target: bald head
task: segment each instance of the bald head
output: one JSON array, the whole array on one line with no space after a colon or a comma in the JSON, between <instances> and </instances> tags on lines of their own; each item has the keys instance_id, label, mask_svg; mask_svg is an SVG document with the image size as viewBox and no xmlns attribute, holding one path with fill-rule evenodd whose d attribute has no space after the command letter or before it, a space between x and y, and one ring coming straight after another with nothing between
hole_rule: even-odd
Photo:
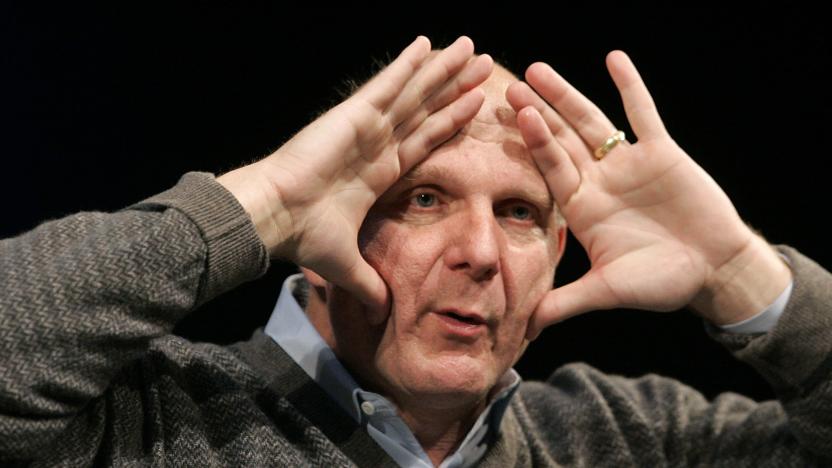
<instances>
[{"instance_id":1,"label":"bald head","mask_svg":"<svg viewBox=\"0 0 832 468\"><path fill-rule=\"evenodd\" d=\"M486 81L479 86L485 93L485 101L476 119L492 120L506 112L514 113L505 96L506 90L511 84L520 80L514 74L498 63L495 63L491 74Z\"/></svg>"},{"instance_id":2,"label":"bald head","mask_svg":"<svg viewBox=\"0 0 832 468\"><path fill-rule=\"evenodd\" d=\"M505 138L505 134L500 135L498 131L515 133L519 134L516 124L516 113L506 99L506 90L513 83L519 81L515 75L500 64L495 63L491 76L479 86L485 93L485 99L479 111L472 121L461 132L479 138Z\"/></svg>"},{"instance_id":3,"label":"bald head","mask_svg":"<svg viewBox=\"0 0 832 468\"><path fill-rule=\"evenodd\" d=\"M520 81L517 76L502 65L495 62L491 75L478 87L484 91L485 98L481 107L475 116L456 136L439 147L436 151L441 152L451 147L458 147L467 139L489 144L498 144L502 149L503 155L517 162L537 168L526 146L516 122L517 114L506 98L507 89L513 84ZM565 221L555 204L554 211L557 224L561 226L565 225Z\"/></svg>"}]
</instances>

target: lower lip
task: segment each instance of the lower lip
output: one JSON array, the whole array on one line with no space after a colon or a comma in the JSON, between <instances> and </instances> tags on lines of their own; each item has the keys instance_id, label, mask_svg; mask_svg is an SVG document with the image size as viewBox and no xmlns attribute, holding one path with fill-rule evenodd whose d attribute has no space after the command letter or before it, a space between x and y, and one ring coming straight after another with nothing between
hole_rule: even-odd
<instances>
[{"instance_id":1,"label":"lower lip","mask_svg":"<svg viewBox=\"0 0 832 468\"><path fill-rule=\"evenodd\" d=\"M440 321L444 326L445 331L449 332L450 334L462 337L468 337L473 338L485 333L486 329L485 324L473 324L461 321L447 315L441 314L435 314L440 320Z\"/></svg>"}]
</instances>

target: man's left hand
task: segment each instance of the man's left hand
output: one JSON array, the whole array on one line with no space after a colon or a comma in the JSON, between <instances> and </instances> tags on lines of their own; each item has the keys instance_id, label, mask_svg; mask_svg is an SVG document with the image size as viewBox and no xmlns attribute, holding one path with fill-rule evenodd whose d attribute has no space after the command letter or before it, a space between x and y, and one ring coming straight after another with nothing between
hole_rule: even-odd
<instances>
[{"instance_id":1,"label":"man's left hand","mask_svg":"<svg viewBox=\"0 0 832 468\"><path fill-rule=\"evenodd\" d=\"M517 112L520 131L572 232L590 257L591 270L578 280L549 292L538 306L529 326L528 336L534 338L546 326L587 311L620 307L670 312L691 303L702 316L718 324L739 322L759 311L787 285L789 271L764 240L752 232L740 218L728 197L707 173L668 135L649 93L632 62L623 52L613 51L607 57L607 67L621 95L637 143L620 142L599 160L593 155L617 129L598 108L547 65L539 62L528 67L525 83L517 82L506 91L508 100ZM747 278L749 269L764 266L771 274L758 286L768 293L744 291L753 303L736 308L737 287L732 282Z\"/></svg>"}]
</instances>

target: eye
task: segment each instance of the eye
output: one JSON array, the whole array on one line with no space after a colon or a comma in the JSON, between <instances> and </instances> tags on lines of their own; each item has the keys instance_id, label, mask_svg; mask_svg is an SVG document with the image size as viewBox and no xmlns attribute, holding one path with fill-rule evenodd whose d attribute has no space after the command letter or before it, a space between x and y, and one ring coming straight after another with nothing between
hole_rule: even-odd
<instances>
[{"instance_id":1,"label":"eye","mask_svg":"<svg viewBox=\"0 0 832 468\"><path fill-rule=\"evenodd\" d=\"M515 219L520 220L526 220L531 218L532 214L528 207L521 205L514 205L509 210L510 215Z\"/></svg>"},{"instance_id":2,"label":"eye","mask_svg":"<svg viewBox=\"0 0 832 468\"><path fill-rule=\"evenodd\" d=\"M436 196L432 194L428 193L420 193L416 195L415 194L414 199L415 203L420 207L425 208L432 207L436 202Z\"/></svg>"},{"instance_id":3,"label":"eye","mask_svg":"<svg viewBox=\"0 0 832 468\"><path fill-rule=\"evenodd\" d=\"M529 225L537 222L539 217L537 208L527 202L520 200L510 200L499 206L495 211L501 218L515 225Z\"/></svg>"}]
</instances>

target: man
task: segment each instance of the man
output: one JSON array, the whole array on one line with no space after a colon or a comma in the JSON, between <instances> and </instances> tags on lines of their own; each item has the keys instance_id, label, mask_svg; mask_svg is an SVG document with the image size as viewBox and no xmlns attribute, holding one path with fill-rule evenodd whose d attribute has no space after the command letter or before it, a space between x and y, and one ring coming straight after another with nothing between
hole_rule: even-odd
<instances>
[{"instance_id":1,"label":"man","mask_svg":"<svg viewBox=\"0 0 832 468\"><path fill-rule=\"evenodd\" d=\"M1 277L11 294L2 301L2 459L49 464L299 465L600 466L819 464L830 455L829 366L828 273L790 248L780 248L796 276L772 248L744 225L719 187L669 138L634 67L620 51L609 55L608 64L639 142L627 143L597 108L543 63L530 66L523 84L493 65L488 55L473 56L473 44L465 37L434 55L426 38L419 38L379 75L265 159L217 178L191 173L169 191L114 215L84 214L47 224L20 238L3 241ZM782 401L758 404L731 394L710 403L680 383L651 376L633 381L601 374L583 365L562 367L547 383L520 383L509 368L543 327L587 310L622 306L671 311L689 303L711 325L710 334L750 362L772 383ZM193 344L169 335L174 323L198 304L266 269L267 254L299 264L311 288L303 315L287 284L265 332L232 347ZM551 291L551 280L564 247L566 222L589 255L593 268L578 281Z\"/></svg>"}]
</instances>

